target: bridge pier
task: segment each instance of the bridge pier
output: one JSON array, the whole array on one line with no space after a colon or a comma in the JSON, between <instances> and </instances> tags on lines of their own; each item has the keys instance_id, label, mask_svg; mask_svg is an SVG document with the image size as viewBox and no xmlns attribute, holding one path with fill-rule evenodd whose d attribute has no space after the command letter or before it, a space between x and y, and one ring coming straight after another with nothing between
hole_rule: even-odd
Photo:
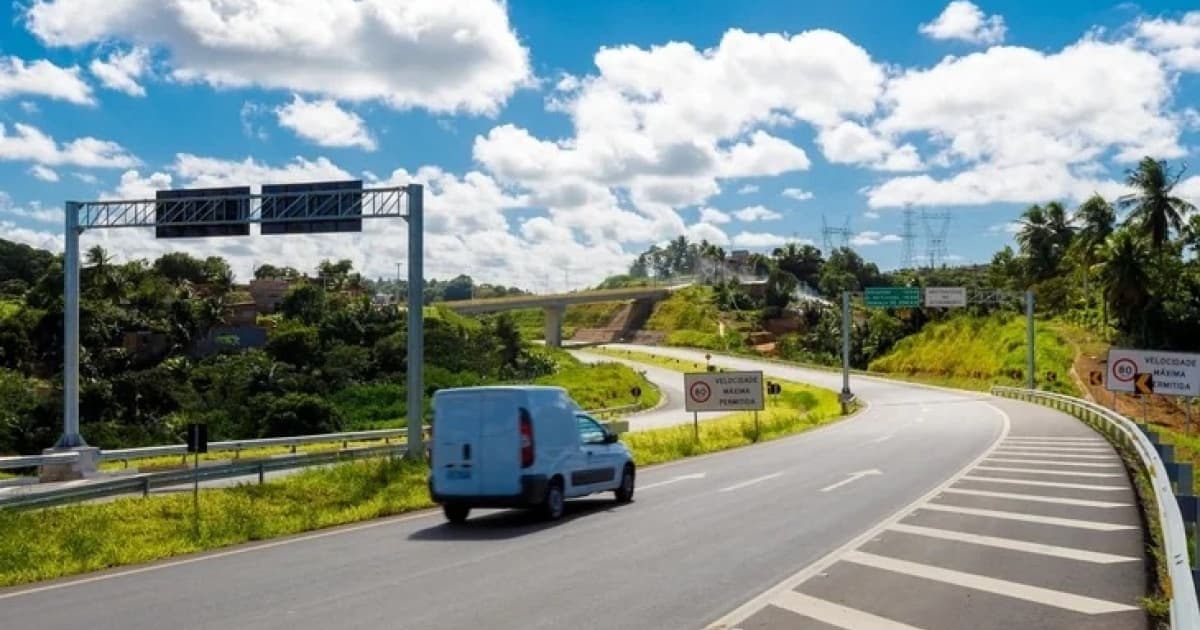
<instances>
[{"instance_id":1,"label":"bridge pier","mask_svg":"<svg viewBox=\"0 0 1200 630\"><path fill-rule=\"evenodd\" d=\"M544 307L545 320L544 325L544 338L546 346L551 347L558 348L562 347L562 324L566 308L565 304L557 304L555 305L549 305Z\"/></svg>"}]
</instances>

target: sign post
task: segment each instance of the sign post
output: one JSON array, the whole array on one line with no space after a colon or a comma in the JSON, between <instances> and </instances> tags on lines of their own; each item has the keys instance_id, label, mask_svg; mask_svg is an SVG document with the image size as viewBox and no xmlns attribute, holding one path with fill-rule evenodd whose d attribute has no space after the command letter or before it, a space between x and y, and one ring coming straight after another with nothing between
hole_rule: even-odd
<instances>
[{"instance_id":1,"label":"sign post","mask_svg":"<svg viewBox=\"0 0 1200 630\"><path fill-rule=\"evenodd\" d=\"M842 317L842 342L843 384L841 395L842 410L843 416L847 411L851 393L849 381L850 359L850 329L851 325L850 304L850 292L843 292Z\"/></svg>"},{"instance_id":2,"label":"sign post","mask_svg":"<svg viewBox=\"0 0 1200 630\"><path fill-rule=\"evenodd\" d=\"M925 307L930 308L950 308L965 307L967 304L967 292L965 287L927 287L925 290Z\"/></svg>"},{"instance_id":3,"label":"sign post","mask_svg":"<svg viewBox=\"0 0 1200 630\"><path fill-rule=\"evenodd\" d=\"M198 490L199 477L198 466L199 454L208 452L208 446L207 425L202 423L189 423L187 427L187 452L193 453L193 496L194 518L194 532L197 539L200 535L200 520Z\"/></svg>"},{"instance_id":4,"label":"sign post","mask_svg":"<svg viewBox=\"0 0 1200 630\"><path fill-rule=\"evenodd\" d=\"M693 413L694 431L695 437L699 441L698 412L755 411L756 428L757 432L757 412L763 410L765 406L764 385L762 372L757 371L749 372L720 372L686 373L684 386L686 394L685 410Z\"/></svg>"}]
</instances>

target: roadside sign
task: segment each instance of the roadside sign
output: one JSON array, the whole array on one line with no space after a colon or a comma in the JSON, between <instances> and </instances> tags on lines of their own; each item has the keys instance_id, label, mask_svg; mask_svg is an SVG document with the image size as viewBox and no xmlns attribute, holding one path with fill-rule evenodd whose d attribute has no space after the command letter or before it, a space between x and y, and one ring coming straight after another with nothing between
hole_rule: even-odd
<instances>
[{"instance_id":1,"label":"roadside sign","mask_svg":"<svg viewBox=\"0 0 1200 630\"><path fill-rule=\"evenodd\" d=\"M925 299L924 306L934 308L944 308L965 307L967 304L967 293L965 287L927 287L925 290Z\"/></svg>"},{"instance_id":2,"label":"roadside sign","mask_svg":"<svg viewBox=\"0 0 1200 630\"><path fill-rule=\"evenodd\" d=\"M1105 386L1109 391L1154 393L1164 395L1193 397L1200 395L1200 354L1148 350L1113 348L1108 353Z\"/></svg>"},{"instance_id":3,"label":"roadside sign","mask_svg":"<svg viewBox=\"0 0 1200 630\"><path fill-rule=\"evenodd\" d=\"M202 423L191 423L187 425L187 453L208 453L208 442L207 425Z\"/></svg>"},{"instance_id":4,"label":"roadside sign","mask_svg":"<svg viewBox=\"0 0 1200 630\"><path fill-rule=\"evenodd\" d=\"M1089 372L1089 384L1093 386L1098 386L1103 384L1103 373L1097 370L1093 370Z\"/></svg>"},{"instance_id":5,"label":"roadside sign","mask_svg":"<svg viewBox=\"0 0 1200 630\"><path fill-rule=\"evenodd\" d=\"M866 306L876 308L917 308L921 306L921 289L917 287L866 287L864 291L864 299Z\"/></svg>"},{"instance_id":6,"label":"roadside sign","mask_svg":"<svg viewBox=\"0 0 1200 630\"><path fill-rule=\"evenodd\" d=\"M750 410L764 410L764 383L761 371L747 372L691 373L684 374L686 395L685 408L687 412L727 411Z\"/></svg>"}]
</instances>

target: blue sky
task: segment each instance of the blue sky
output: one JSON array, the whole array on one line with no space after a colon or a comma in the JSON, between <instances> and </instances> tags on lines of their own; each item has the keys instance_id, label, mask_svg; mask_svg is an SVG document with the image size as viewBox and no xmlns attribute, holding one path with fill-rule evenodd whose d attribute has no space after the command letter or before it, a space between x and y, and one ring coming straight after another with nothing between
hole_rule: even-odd
<instances>
[{"instance_id":1,"label":"blue sky","mask_svg":"<svg viewBox=\"0 0 1200 630\"><path fill-rule=\"evenodd\" d=\"M862 2L556 2L472 0L260 0L230 3L213 0L33 0L10 6L0 32L0 236L61 249L61 206L64 200L152 196L156 188L356 178L386 186L422 181L428 189L427 269L441 277L462 274L540 289L595 283L651 243L683 233L738 249L767 250L791 238L821 243L822 218L839 225L849 218L857 252L889 269L900 261L901 208L950 212L949 261L984 262L1011 238L1007 226L1028 203L1122 194L1123 171L1144 154L1195 164L1200 146L1200 13L1175 2ZM174 249L228 256L241 276L265 261L311 268L323 257L349 257L370 275L391 274L404 255L403 224L368 223L364 235L231 238L202 241L155 241L150 233L123 230L84 234L84 244L101 243L123 258L155 255ZM1183 181L1180 192L1200 202L1200 177Z\"/></svg>"}]
</instances>

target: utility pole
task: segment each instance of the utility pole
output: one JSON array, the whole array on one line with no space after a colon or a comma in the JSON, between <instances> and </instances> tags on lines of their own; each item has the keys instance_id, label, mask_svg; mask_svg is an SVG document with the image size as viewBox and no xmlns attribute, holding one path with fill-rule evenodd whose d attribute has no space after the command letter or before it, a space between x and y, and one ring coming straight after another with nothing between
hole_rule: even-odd
<instances>
[{"instance_id":1,"label":"utility pole","mask_svg":"<svg viewBox=\"0 0 1200 630\"><path fill-rule=\"evenodd\" d=\"M851 324L850 305L850 293L847 291L842 294L842 346L843 374L843 386L841 394L843 413L847 413L851 396L851 392L849 383L850 369L850 328Z\"/></svg>"},{"instance_id":2,"label":"utility pole","mask_svg":"<svg viewBox=\"0 0 1200 630\"><path fill-rule=\"evenodd\" d=\"M401 263L397 261L395 264L396 266L396 283L394 292L395 298L395 302L397 305L400 303L401 287Z\"/></svg>"}]
</instances>

